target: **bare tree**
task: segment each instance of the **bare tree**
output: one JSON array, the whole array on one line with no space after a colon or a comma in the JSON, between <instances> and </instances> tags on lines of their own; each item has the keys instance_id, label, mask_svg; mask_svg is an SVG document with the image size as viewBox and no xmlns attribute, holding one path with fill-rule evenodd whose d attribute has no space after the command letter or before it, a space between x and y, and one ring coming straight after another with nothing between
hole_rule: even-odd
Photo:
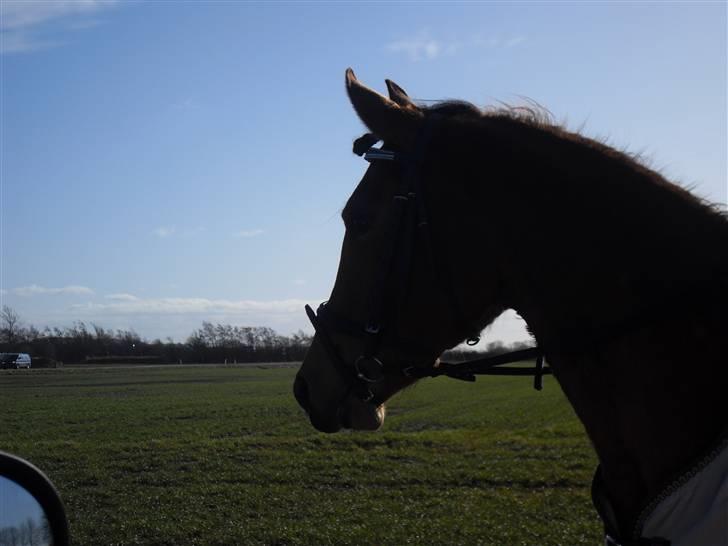
<instances>
[{"instance_id":1,"label":"bare tree","mask_svg":"<svg viewBox=\"0 0 728 546\"><path fill-rule=\"evenodd\" d=\"M22 323L19 315L13 309L4 304L0 313L0 340L6 343L12 344L15 343L19 340L22 330Z\"/></svg>"},{"instance_id":2,"label":"bare tree","mask_svg":"<svg viewBox=\"0 0 728 546\"><path fill-rule=\"evenodd\" d=\"M20 525L21 535L24 541L24 545L31 546L36 546L40 545L40 540L39 533L40 529L37 523L32 517L29 517Z\"/></svg>"}]
</instances>

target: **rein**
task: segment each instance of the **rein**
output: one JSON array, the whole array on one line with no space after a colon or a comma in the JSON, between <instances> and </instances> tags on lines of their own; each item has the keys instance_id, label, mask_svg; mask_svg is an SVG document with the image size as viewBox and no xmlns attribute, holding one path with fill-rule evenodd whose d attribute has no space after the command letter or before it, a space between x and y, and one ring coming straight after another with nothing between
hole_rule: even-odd
<instances>
[{"instance_id":1,"label":"rein","mask_svg":"<svg viewBox=\"0 0 728 546\"><path fill-rule=\"evenodd\" d=\"M390 232L386 238L393 242L376 273L374 290L370 300L369 318L364 325L334 313L323 302L316 312L307 304L305 310L324 349L338 371L351 382L352 392L363 401L370 402L375 398L370 386L382 380L387 372L415 379L443 376L466 381L475 381L477 375L534 376L534 389L542 390L542 375L552 373L550 367L544 365L544 352L537 347L457 363L437 361L434 365L425 367L409 362L396 364L384 363L378 356L383 346L394 347L410 355L417 353L406 341L393 338L386 328L392 324L407 295L407 284L414 259L413 250L420 232L438 282L448 303L451 317L463 331L468 331L468 326L462 320L462 314L448 271L436 267L423 194L420 190L420 173L425 151L430 138L432 124L428 123L418 135L414 155L373 147L381 139L369 133L354 142L354 152L369 162L392 161L402 165L403 175L398 191L392 196L396 209L389 226ZM351 365L342 357L330 334L331 331L362 339L362 353ZM532 358L537 359L534 367L500 367ZM469 346L478 342L478 336L467 338Z\"/></svg>"}]
</instances>

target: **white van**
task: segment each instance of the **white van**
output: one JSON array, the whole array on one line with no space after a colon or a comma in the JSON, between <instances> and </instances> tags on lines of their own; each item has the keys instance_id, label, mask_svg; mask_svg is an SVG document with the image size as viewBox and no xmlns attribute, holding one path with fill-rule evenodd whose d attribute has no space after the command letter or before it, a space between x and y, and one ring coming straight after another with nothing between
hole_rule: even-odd
<instances>
[{"instance_id":1,"label":"white van","mask_svg":"<svg viewBox=\"0 0 728 546\"><path fill-rule=\"evenodd\" d=\"M31 358L29 354L25 353L0 353L0 367L5 368L31 368Z\"/></svg>"}]
</instances>

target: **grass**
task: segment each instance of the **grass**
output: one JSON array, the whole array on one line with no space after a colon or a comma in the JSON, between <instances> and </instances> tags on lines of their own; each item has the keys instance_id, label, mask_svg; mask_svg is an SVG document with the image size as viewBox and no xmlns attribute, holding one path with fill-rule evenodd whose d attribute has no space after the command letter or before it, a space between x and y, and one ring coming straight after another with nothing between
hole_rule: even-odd
<instances>
[{"instance_id":1,"label":"grass","mask_svg":"<svg viewBox=\"0 0 728 546\"><path fill-rule=\"evenodd\" d=\"M178 367L170 368L11 371L0 373L3 411L0 448L28 459L49 474L65 501L74 545L200 545L489 544L498 545L599 544L601 527L589 501L589 485L596 462L582 428L552 377L546 378L543 392L535 392L526 378L480 378L475 385L441 378L423 382L393 400L384 429L375 433L317 434L293 400L290 388L296 368Z\"/></svg>"}]
</instances>

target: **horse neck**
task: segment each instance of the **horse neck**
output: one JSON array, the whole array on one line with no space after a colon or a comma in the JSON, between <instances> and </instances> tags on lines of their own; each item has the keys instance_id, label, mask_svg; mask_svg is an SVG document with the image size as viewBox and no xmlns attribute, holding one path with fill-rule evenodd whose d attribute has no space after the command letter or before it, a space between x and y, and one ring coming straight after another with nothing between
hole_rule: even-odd
<instances>
[{"instance_id":1,"label":"horse neck","mask_svg":"<svg viewBox=\"0 0 728 546\"><path fill-rule=\"evenodd\" d=\"M573 141L556 142L553 135L539 134L536 142L524 142L516 153L504 149L482 172L490 173L487 181L470 180L480 196L462 202L463 218L479 217L481 223L464 227L474 240L488 240L494 252L478 254L476 268L487 272L500 263L501 305L518 310L545 351L558 381L586 429L600 459L606 486L622 523L632 522L647 499L657 494L676 473L707 448L725 428L726 412L723 396L728 388L728 367L718 365L726 360L718 345L721 325L712 312L698 313L690 306L726 294L726 282L713 293L706 286L717 277L728 280L728 266L723 249L728 241L726 222L658 175L598 145L585 149ZM515 164L517 152L539 151Z\"/></svg>"}]
</instances>

